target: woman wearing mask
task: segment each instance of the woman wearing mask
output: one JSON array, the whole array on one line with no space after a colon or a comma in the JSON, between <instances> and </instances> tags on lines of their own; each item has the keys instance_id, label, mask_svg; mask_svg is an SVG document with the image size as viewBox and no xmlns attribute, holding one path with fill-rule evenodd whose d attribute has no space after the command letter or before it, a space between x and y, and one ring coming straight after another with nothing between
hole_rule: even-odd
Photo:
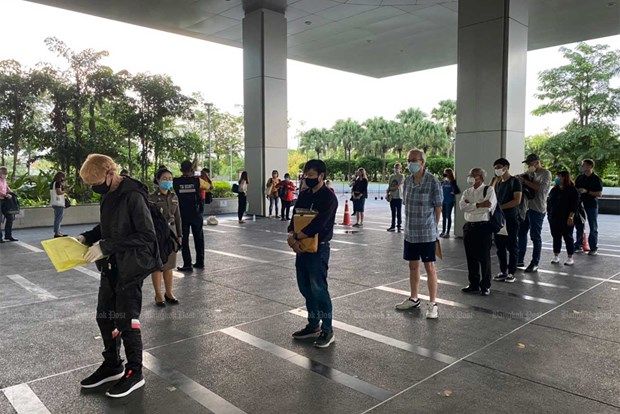
<instances>
[{"instance_id":1,"label":"woman wearing mask","mask_svg":"<svg viewBox=\"0 0 620 414\"><path fill-rule=\"evenodd\" d=\"M62 234L60 230L62 221L64 216L65 202L65 180L66 176L64 172L57 172L53 178L52 182L50 185L50 195L51 205L54 211L54 225L53 229L54 233L54 238L60 237L64 237L67 235Z\"/></svg>"},{"instance_id":2,"label":"woman wearing mask","mask_svg":"<svg viewBox=\"0 0 620 414\"><path fill-rule=\"evenodd\" d=\"M352 194L353 208L356 218L356 224L353 225L353 227L363 227L365 200L368 196L368 179L364 168L359 168L356 174L356 178L353 183L352 190Z\"/></svg>"},{"instance_id":3,"label":"woman wearing mask","mask_svg":"<svg viewBox=\"0 0 620 414\"><path fill-rule=\"evenodd\" d=\"M247 208L247 190L249 183L248 175L247 171L243 171L238 182L239 191L238 194L238 219L240 224L244 224L245 222L243 218Z\"/></svg>"},{"instance_id":4,"label":"woman wearing mask","mask_svg":"<svg viewBox=\"0 0 620 414\"><path fill-rule=\"evenodd\" d=\"M10 200L12 197L12 191L8 184L7 180L8 176L8 170L5 166L1 166L0 169L0 243L5 243L5 241L9 241L14 242L19 240L13 238L12 234L12 230L14 218L14 214L6 214L2 213L2 205L6 200ZM4 231L5 229L4 240L2 237L2 227L3 215L4 217Z\"/></svg>"},{"instance_id":5,"label":"woman wearing mask","mask_svg":"<svg viewBox=\"0 0 620 414\"><path fill-rule=\"evenodd\" d=\"M562 237L565 241L568 258L564 264L570 266L574 264L573 258L574 246L573 234L575 217L578 211L579 193L575 186L568 171L559 171L555 179L555 185L550 192L547 201L547 210L551 233L553 240L553 247L554 257L550 263L556 264L560 263L559 255L562 247Z\"/></svg>"},{"instance_id":6,"label":"woman wearing mask","mask_svg":"<svg viewBox=\"0 0 620 414\"><path fill-rule=\"evenodd\" d=\"M455 203L455 196L460 193L455 177L454 172L451 168L445 168L443 175L442 188L443 192L442 215L442 231L439 237L446 238L450 238L450 233L452 221L452 213Z\"/></svg>"},{"instance_id":7,"label":"woman wearing mask","mask_svg":"<svg viewBox=\"0 0 620 414\"><path fill-rule=\"evenodd\" d=\"M275 218L281 218L278 214L279 207L278 204L279 197L278 190L278 186L281 180L278 178L280 173L276 170L272 171L272 176L268 180L265 188L267 197L269 201L269 213L268 218L272 218L272 212L275 205Z\"/></svg>"},{"instance_id":8,"label":"woman wearing mask","mask_svg":"<svg viewBox=\"0 0 620 414\"><path fill-rule=\"evenodd\" d=\"M210 204L213 199L212 191L213 187L213 183L210 177L210 168L202 168L200 179L208 184L209 189L203 189L202 186L200 191L204 204Z\"/></svg>"},{"instance_id":9,"label":"woman wearing mask","mask_svg":"<svg viewBox=\"0 0 620 414\"><path fill-rule=\"evenodd\" d=\"M176 236L179 247L182 242L182 226L179 207L179 201L177 195L171 192L173 185L173 177L171 172L165 168L157 171L155 177L158 185L153 194L149 195L149 201L155 204L167 221L171 230ZM178 304L179 302L173 292L173 270L176 266L176 258L177 252L173 251L168 258L161 271L152 272L152 280L155 292L155 301L157 306L161 307L165 307L167 302L171 304ZM165 287L165 292L162 296L161 287L162 273Z\"/></svg>"},{"instance_id":10,"label":"woman wearing mask","mask_svg":"<svg viewBox=\"0 0 620 414\"><path fill-rule=\"evenodd\" d=\"M282 205L281 216L281 221L286 221L290 220L290 208L294 199L294 192L296 188L295 184L290 179L290 175L286 173L283 180L278 183L277 187L278 193L280 196Z\"/></svg>"}]
</instances>

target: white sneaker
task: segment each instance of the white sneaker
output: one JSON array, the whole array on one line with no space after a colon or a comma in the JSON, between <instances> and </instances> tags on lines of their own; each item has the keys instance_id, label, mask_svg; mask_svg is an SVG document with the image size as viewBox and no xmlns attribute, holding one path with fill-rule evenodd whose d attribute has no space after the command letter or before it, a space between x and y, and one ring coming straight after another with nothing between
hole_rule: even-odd
<instances>
[{"instance_id":1,"label":"white sneaker","mask_svg":"<svg viewBox=\"0 0 620 414\"><path fill-rule=\"evenodd\" d=\"M570 266L574 265L574 261L571 257L570 259L566 259L568 260L563 264L569 266Z\"/></svg>"},{"instance_id":2,"label":"white sneaker","mask_svg":"<svg viewBox=\"0 0 620 414\"><path fill-rule=\"evenodd\" d=\"M396 305L395 308L398 310L406 310L420 307L420 300L418 299L414 301L412 298L408 298L401 303Z\"/></svg>"},{"instance_id":3,"label":"white sneaker","mask_svg":"<svg viewBox=\"0 0 620 414\"><path fill-rule=\"evenodd\" d=\"M429 319L437 319L438 317L438 308L436 303L428 303L426 314L426 318Z\"/></svg>"},{"instance_id":4,"label":"white sneaker","mask_svg":"<svg viewBox=\"0 0 620 414\"><path fill-rule=\"evenodd\" d=\"M559 264L560 262L560 260L558 256L554 256L554 257L551 261L552 264Z\"/></svg>"}]
</instances>

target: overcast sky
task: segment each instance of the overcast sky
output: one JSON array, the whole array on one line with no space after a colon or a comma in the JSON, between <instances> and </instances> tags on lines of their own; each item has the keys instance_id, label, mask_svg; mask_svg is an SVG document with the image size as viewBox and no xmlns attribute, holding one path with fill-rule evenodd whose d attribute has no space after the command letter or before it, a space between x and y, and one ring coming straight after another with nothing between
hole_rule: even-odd
<instances>
[{"instance_id":1,"label":"overcast sky","mask_svg":"<svg viewBox=\"0 0 620 414\"><path fill-rule=\"evenodd\" d=\"M168 73L186 94L199 90L206 98L224 110L237 111L236 105L243 104L242 61L241 49L54 8L19 0L0 0L0 14L2 21L0 28L0 60L14 59L30 67L42 61L62 64L45 46L43 40L50 36L58 37L75 50L90 48L110 51L110 56L101 62L117 70L125 69L134 72ZM305 121L305 127L331 127L337 119L349 117L361 121L374 116L381 116L392 120L401 109L417 106L428 113L442 99L456 99L456 65L380 79L372 78L289 60L288 65L288 107L291 126L289 133L289 146L297 146L292 138L300 127L300 122ZM541 132L546 128L558 132L571 116L561 115L535 117L529 114L539 103L533 96L536 90L538 72L558 65L562 61L557 47L528 52L526 136ZM610 44L614 49L620 49L620 35L596 40L590 42Z\"/></svg>"}]
</instances>

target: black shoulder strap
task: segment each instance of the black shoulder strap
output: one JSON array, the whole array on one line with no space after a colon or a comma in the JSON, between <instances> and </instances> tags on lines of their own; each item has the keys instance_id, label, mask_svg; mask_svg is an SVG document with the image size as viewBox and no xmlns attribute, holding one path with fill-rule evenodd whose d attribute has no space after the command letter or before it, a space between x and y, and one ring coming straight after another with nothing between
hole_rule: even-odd
<instances>
[{"instance_id":1,"label":"black shoulder strap","mask_svg":"<svg viewBox=\"0 0 620 414\"><path fill-rule=\"evenodd\" d=\"M485 186L483 190L483 197L486 199L487 194L489 186Z\"/></svg>"}]
</instances>

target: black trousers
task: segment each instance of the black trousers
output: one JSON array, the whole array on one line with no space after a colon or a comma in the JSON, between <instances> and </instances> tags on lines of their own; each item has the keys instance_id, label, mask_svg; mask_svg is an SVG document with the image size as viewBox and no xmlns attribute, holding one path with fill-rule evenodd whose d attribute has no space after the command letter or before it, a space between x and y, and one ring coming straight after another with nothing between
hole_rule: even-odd
<instances>
[{"instance_id":1,"label":"black trousers","mask_svg":"<svg viewBox=\"0 0 620 414\"><path fill-rule=\"evenodd\" d=\"M470 286L482 289L486 289L490 288L491 282L491 263L490 250L492 242L492 231L487 223L471 223L467 222L463 227L464 233L464 242L468 266L469 282Z\"/></svg>"},{"instance_id":2,"label":"black trousers","mask_svg":"<svg viewBox=\"0 0 620 414\"><path fill-rule=\"evenodd\" d=\"M290 210L292 202L291 201L287 201L283 199L281 199L282 204L281 211L281 216L282 218L286 218L286 220L290 220Z\"/></svg>"},{"instance_id":3,"label":"black trousers","mask_svg":"<svg viewBox=\"0 0 620 414\"><path fill-rule=\"evenodd\" d=\"M402 213L401 215L402 207L402 199L390 199L391 217L391 228L395 228L396 222L399 229L402 225Z\"/></svg>"},{"instance_id":4,"label":"black trousers","mask_svg":"<svg viewBox=\"0 0 620 414\"><path fill-rule=\"evenodd\" d=\"M197 213L196 215L188 217L182 217L182 230L183 234L182 241L182 247L183 267L192 267L192 259L189 244L189 240L190 228L194 239L194 245L196 252L196 264L200 265L204 265L204 242L203 221L202 215Z\"/></svg>"},{"instance_id":5,"label":"black trousers","mask_svg":"<svg viewBox=\"0 0 620 414\"><path fill-rule=\"evenodd\" d=\"M561 252L562 244L562 240L563 238L566 246L567 253L570 257L574 254L574 250L575 246L573 236L574 226L568 226L567 222L568 218L565 220L559 219L549 220L550 227L550 231L553 239L553 250L555 254Z\"/></svg>"},{"instance_id":6,"label":"black trousers","mask_svg":"<svg viewBox=\"0 0 620 414\"><path fill-rule=\"evenodd\" d=\"M114 260L110 259L102 271L98 296L97 311L96 318L104 344L104 350L102 354L104 358L104 364L111 367L117 367L122 363L120 355L121 339L125 350L127 361L125 365L126 370L132 370L140 373L142 369L142 354L143 348L141 334L140 317L142 301L142 280L123 287Z\"/></svg>"},{"instance_id":7,"label":"black trousers","mask_svg":"<svg viewBox=\"0 0 620 414\"><path fill-rule=\"evenodd\" d=\"M517 214L511 215L507 214L505 217L508 236L495 234L495 242L497 250L497 254L500 265L500 271L505 274L509 274L514 275L517 269L518 251L518 240L519 222Z\"/></svg>"},{"instance_id":8,"label":"black trousers","mask_svg":"<svg viewBox=\"0 0 620 414\"><path fill-rule=\"evenodd\" d=\"M238 220L242 220L246 211L247 207L247 197L245 193L239 193L238 198Z\"/></svg>"}]
</instances>

